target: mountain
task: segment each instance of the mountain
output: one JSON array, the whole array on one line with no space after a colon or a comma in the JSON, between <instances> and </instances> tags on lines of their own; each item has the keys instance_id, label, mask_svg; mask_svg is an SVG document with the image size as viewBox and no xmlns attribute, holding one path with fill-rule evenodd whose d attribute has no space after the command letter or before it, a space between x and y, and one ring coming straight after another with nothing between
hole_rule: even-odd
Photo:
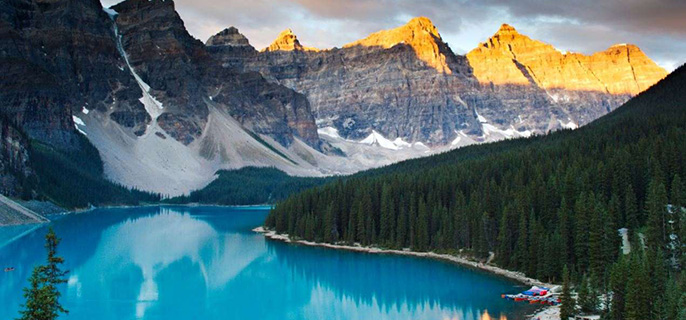
<instances>
[{"instance_id":1,"label":"mountain","mask_svg":"<svg viewBox=\"0 0 686 320\"><path fill-rule=\"evenodd\" d=\"M574 55L585 67L565 69L572 55L555 56L555 51L537 49L540 43L509 31L501 31L489 41L503 44L480 47L466 56L453 53L429 18L415 18L399 28L381 31L339 48L321 50L305 46L290 29L282 32L270 46L258 52L236 28L226 28L203 44L188 33L171 0L128 0L106 9L96 0L11 0L0 3L0 62L7 75L0 80L1 111L19 135L26 133L26 141L19 141L19 152L2 159L6 169L22 162L27 164L8 174L6 193L38 195L47 193L72 205L98 202L88 191L66 193L58 186L48 188L40 181L86 178L116 199L130 200L127 189L177 196L204 187L217 177L217 171L248 167L273 167L294 176L320 176L346 174L476 143L526 136L559 128L581 125L603 114L659 79L664 72L634 47L586 57ZM519 72L536 81L525 83L500 83L477 62L495 58L504 71L521 65ZM557 78L570 79L569 84L589 80L573 74L588 69L604 84L605 92L587 90L583 87L556 88ZM502 48L507 40L518 55L517 60L506 61ZM50 168L49 161L59 161L62 173ZM561 69L560 75L547 75L547 69ZM20 181L35 181L22 187Z\"/></svg>"},{"instance_id":2,"label":"mountain","mask_svg":"<svg viewBox=\"0 0 686 320\"><path fill-rule=\"evenodd\" d=\"M675 303L668 306L644 304L641 297L632 293L636 281L665 301L678 301L683 295L684 276L679 276L685 261L686 215L686 185L683 181L686 169L686 67L682 66L665 78L612 112L577 130L562 130L545 135L468 147L438 155L408 161L363 173L296 194L277 204L265 222L267 229L308 241L457 254L525 273L529 277L556 283L570 270L590 281L593 290L612 293L610 313L617 319L625 319L630 310L647 310L646 314L665 312L673 320L684 309ZM624 244L618 230L629 233L630 248ZM621 247L632 252L622 254ZM674 286L669 290L659 290L666 286Z\"/></svg>"},{"instance_id":3,"label":"mountain","mask_svg":"<svg viewBox=\"0 0 686 320\"><path fill-rule=\"evenodd\" d=\"M513 119L531 130L546 131L558 125L569 127L583 125L614 109L631 97L646 89L666 75L666 71L658 66L651 60L636 46L623 44L613 46L604 51L587 56L579 53L563 53L550 45L530 38L517 32L513 27L505 24L493 36L466 55L475 77L481 86L492 92L508 105L518 106L514 109L498 110L487 109L480 112L486 117L498 123L511 124ZM551 108L553 115L540 112ZM523 112L524 118L518 118Z\"/></svg>"},{"instance_id":4,"label":"mountain","mask_svg":"<svg viewBox=\"0 0 686 320\"><path fill-rule=\"evenodd\" d=\"M293 148L309 160L311 152L321 153L329 147L319 139L308 100L301 94L277 84L271 83L255 72L239 72L221 67L206 51L205 45L188 34L171 1L125 1L110 9L103 9L98 1L72 1L12 0L0 5L0 63L9 74L0 83L4 115L35 139L58 152L88 152L90 142L97 148L103 163L103 174L118 184L165 194L181 194L208 184L218 169L248 166L273 166L292 174L320 175L321 171L288 149Z\"/></svg>"},{"instance_id":5,"label":"mountain","mask_svg":"<svg viewBox=\"0 0 686 320\"><path fill-rule=\"evenodd\" d=\"M375 132L391 141L399 139L408 144L420 142L432 146L457 146L541 133L561 128L577 127L593 120L617 107L631 97L664 77L667 73L633 45L619 45L590 56L572 53L562 54L552 46L520 34L512 26L504 25L486 42L464 56L454 54L441 37L437 29L428 18L413 18L404 26L375 33L364 39L336 48L324 50L305 49L290 30L280 35L275 44L293 42L291 46L273 46L260 52L243 48L238 49L230 43L208 42L211 53L227 67L260 72L268 78L305 94L311 102L319 128L337 132L344 139L359 141L369 137ZM322 136L335 146L342 142Z\"/></svg>"}]
</instances>

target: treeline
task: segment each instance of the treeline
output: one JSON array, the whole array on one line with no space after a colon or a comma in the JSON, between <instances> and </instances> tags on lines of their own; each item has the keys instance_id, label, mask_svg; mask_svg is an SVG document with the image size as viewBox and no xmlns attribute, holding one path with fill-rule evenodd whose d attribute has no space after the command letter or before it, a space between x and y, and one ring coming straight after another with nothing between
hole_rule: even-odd
<instances>
[{"instance_id":1,"label":"treeline","mask_svg":"<svg viewBox=\"0 0 686 320\"><path fill-rule=\"evenodd\" d=\"M685 264L682 240L686 238L686 160L686 69L682 66L666 79L607 116L581 129L554 133L546 136L468 148L381 169L385 174L362 175L305 191L277 204L265 223L268 228L310 241L356 243L393 248L409 248L419 251L460 252L484 258L494 251L497 264L509 269L518 270L538 279L560 282L565 265L570 271L573 282L581 289L602 293L613 292L604 314L615 319L674 319L686 306L684 278L678 273ZM633 251L629 256L621 255L622 240L617 231L626 227ZM584 302L582 309L591 312L600 307L600 302Z\"/></svg>"},{"instance_id":2,"label":"treeline","mask_svg":"<svg viewBox=\"0 0 686 320\"><path fill-rule=\"evenodd\" d=\"M332 178L299 177L291 176L275 168L266 168L246 167L236 170L222 170L217 172L218 178L202 189L193 191L188 195L164 200L165 203L201 203L210 204L233 205L271 204L284 199L290 195L312 187L321 185L332 180Z\"/></svg>"}]
</instances>

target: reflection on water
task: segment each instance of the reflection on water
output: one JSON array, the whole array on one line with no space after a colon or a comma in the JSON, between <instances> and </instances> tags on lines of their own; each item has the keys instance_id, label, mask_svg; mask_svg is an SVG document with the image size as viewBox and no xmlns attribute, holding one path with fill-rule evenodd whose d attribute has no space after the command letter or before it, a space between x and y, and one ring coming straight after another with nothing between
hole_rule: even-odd
<instances>
[{"instance_id":1,"label":"reflection on water","mask_svg":"<svg viewBox=\"0 0 686 320\"><path fill-rule=\"evenodd\" d=\"M166 207L162 208L102 209L91 213L70 216L53 223L55 230L63 240L59 251L66 259L70 272L62 303L72 312L64 319L460 319L498 319L515 318L531 308L500 299L500 293L516 291L515 284L505 280L442 262L406 257L364 254L290 245L268 241L249 230L265 221L267 210L203 207L193 208ZM0 274L0 319L16 318L21 298L21 290L33 266L44 258L42 243L46 227L40 227L0 248L0 265L15 266L16 272ZM0 239L9 232L0 227Z\"/></svg>"}]
</instances>

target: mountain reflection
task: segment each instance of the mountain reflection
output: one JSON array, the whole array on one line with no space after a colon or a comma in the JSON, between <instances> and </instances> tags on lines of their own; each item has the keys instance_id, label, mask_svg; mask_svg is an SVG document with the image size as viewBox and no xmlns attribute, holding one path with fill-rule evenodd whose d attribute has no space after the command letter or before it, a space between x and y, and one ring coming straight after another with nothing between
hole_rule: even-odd
<instances>
[{"instance_id":1,"label":"mountain reflection","mask_svg":"<svg viewBox=\"0 0 686 320\"><path fill-rule=\"evenodd\" d=\"M249 241L242 236L230 233L220 234L208 222L197 219L188 213L181 212L177 209L161 208L158 214L130 219L104 230L93 255L80 267L72 271L69 281L69 294L93 298L99 296L104 300L118 296L127 300L132 298L136 300L135 318L143 318L148 308L153 307L160 299L158 280L161 273L171 267L184 270L174 276L186 279L200 278L202 283L195 283L196 288L201 287L206 291L212 291L222 287L265 251L263 242ZM134 282L141 282L134 298L130 296L131 292L126 293L118 292L122 279L127 277ZM190 264L193 268L183 268L180 263ZM131 274L140 274L135 276L131 279Z\"/></svg>"}]
</instances>

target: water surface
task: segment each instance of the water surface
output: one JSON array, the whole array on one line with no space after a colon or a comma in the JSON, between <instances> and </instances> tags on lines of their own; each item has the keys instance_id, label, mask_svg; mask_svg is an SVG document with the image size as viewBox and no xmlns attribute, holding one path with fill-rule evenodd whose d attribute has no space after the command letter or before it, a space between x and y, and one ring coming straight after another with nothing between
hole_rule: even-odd
<instances>
[{"instance_id":1,"label":"water surface","mask_svg":"<svg viewBox=\"0 0 686 320\"><path fill-rule=\"evenodd\" d=\"M65 267L70 270L67 284L63 286L62 304L71 312L60 319L293 319L519 319L532 311L531 307L501 299L499 294L522 291L523 287L509 280L446 262L410 257L359 253L287 244L267 240L250 230L263 223L269 208L175 207L146 207L126 209L100 209L87 213L67 216L51 223L62 242L58 251L66 260ZM23 302L22 291L34 265L43 261L45 255L43 245L46 226L35 228L0 228L0 267L13 266L16 271L0 274L0 319L12 319L18 316L19 305Z\"/></svg>"}]
</instances>

